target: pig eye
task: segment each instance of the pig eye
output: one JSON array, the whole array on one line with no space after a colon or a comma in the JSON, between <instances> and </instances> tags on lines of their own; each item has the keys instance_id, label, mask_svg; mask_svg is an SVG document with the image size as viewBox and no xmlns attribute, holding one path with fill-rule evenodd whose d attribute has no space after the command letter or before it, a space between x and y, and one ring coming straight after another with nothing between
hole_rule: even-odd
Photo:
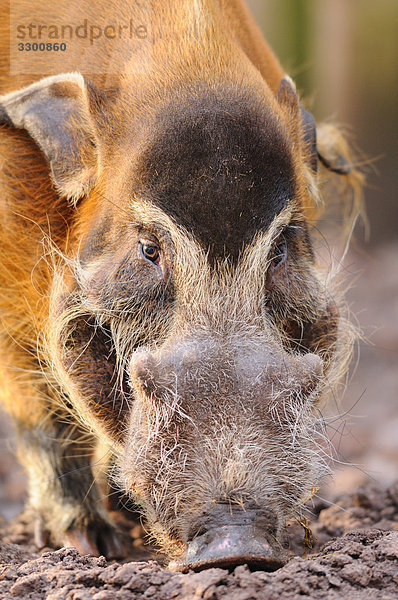
<instances>
[{"instance_id":1,"label":"pig eye","mask_svg":"<svg viewBox=\"0 0 398 600\"><path fill-rule=\"evenodd\" d=\"M160 260L160 251L158 246L154 242L148 241L141 241L139 245L141 254L145 259L157 265L159 264Z\"/></svg>"},{"instance_id":2,"label":"pig eye","mask_svg":"<svg viewBox=\"0 0 398 600\"><path fill-rule=\"evenodd\" d=\"M282 239L274 248L272 262L272 264L274 268L278 267L284 262L285 262L287 255L287 244L285 239Z\"/></svg>"}]
</instances>

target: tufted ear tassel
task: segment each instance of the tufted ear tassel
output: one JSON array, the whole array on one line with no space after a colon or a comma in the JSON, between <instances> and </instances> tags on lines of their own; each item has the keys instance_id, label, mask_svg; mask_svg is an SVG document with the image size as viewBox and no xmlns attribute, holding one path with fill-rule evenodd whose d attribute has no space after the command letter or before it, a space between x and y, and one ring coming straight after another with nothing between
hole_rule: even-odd
<instances>
[{"instance_id":1,"label":"tufted ear tassel","mask_svg":"<svg viewBox=\"0 0 398 600\"><path fill-rule=\"evenodd\" d=\"M323 124L318 127L317 155L319 159L324 166L331 171L340 175L349 175L354 168L351 160L349 147L346 140L341 133L335 126L328 124Z\"/></svg>"}]
</instances>

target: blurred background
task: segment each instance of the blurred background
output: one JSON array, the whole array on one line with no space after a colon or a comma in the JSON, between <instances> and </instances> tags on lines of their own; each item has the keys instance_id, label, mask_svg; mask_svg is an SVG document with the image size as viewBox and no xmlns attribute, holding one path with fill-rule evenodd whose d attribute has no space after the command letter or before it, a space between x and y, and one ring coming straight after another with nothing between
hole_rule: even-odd
<instances>
[{"instance_id":1,"label":"blurred background","mask_svg":"<svg viewBox=\"0 0 398 600\"><path fill-rule=\"evenodd\" d=\"M332 402L329 408L329 434L336 451L335 478L324 493L351 491L361 482L375 480L387 484L398 478L398 200L396 191L398 184L398 2L394 0L298 0L248 0L249 8L286 71L295 81L305 103L318 121L329 120L340 125L363 160L367 183L365 191L366 208L369 221L369 234L359 223L349 253L344 262L344 277L351 285L348 295L350 307L361 328L365 339L360 341L341 408ZM331 252L338 261L339 251L331 248ZM330 416L334 413L344 413L341 418Z\"/></svg>"},{"instance_id":2,"label":"blurred background","mask_svg":"<svg viewBox=\"0 0 398 600\"><path fill-rule=\"evenodd\" d=\"M254 17L286 70L295 80L307 107L312 111L317 120L329 119L343 126L351 141L365 159L364 169L367 177L366 204L370 227L369 237L365 239L364 228L358 225L350 252L344 262L344 273L351 286L348 295L350 306L363 331L364 340L359 343L342 406L332 402L328 412L329 433L335 452L335 478L321 494L331 497L337 492L354 490L360 482L375 480L387 484L398 478L398 204L396 192L398 180L398 0L309 0L247 0ZM9 518L21 509L25 484L24 475L12 456L13 438L8 422L3 418L0 422L0 449L3 458L0 462L0 512ZM329 251L338 262L340 249Z\"/></svg>"}]
</instances>

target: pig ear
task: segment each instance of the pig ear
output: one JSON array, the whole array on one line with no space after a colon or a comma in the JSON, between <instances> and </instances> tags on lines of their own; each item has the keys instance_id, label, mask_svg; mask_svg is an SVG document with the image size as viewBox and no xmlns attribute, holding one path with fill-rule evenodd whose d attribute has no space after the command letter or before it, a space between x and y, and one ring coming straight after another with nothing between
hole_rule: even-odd
<instances>
[{"instance_id":1,"label":"pig ear","mask_svg":"<svg viewBox=\"0 0 398 600\"><path fill-rule=\"evenodd\" d=\"M279 86L278 90L276 92L275 97L279 104L285 108L288 112L293 120L296 121L299 111L299 101L295 85L292 79L286 74L282 79Z\"/></svg>"},{"instance_id":2,"label":"pig ear","mask_svg":"<svg viewBox=\"0 0 398 600\"><path fill-rule=\"evenodd\" d=\"M285 74L276 93L276 98L280 104L288 108L292 118L295 118L300 110L302 131L303 133L302 138L307 148L308 160L313 171L317 172L318 160L329 170L340 175L350 175L353 169L352 162L350 161L348 145L338 129L331 125L325 124L317 127L313 116L300 105L294 83L290 77Z\"/></svg>"},{"instance_id":3,"label":"pig ear","mask_svg":"<svg viewBox=\"0 0 398 600\"><path fill-rule=\"evenodd\" d=\"M293 80L289 76L285 75L280 84L275 96L280 105L288 110L290 124L292 123L298 148L301 146L301 139L306 148L306 159L313 171L316 172L318 161L316 145L316 128L315 121L312 115L303 108L300 103Z\"/></svg>"},{"instance_id":4,"label":"pig ear","mask_svg":"<svg viewBox=\"0 0 398 600\"><path fill-rule=\"evenodd\" d=\"M97 180L98 172L98 142L89 105L89 93L83 77L78 73L68 73L42 79L35 83L16 91L0 96L0 122L17 128L25 129L42 150L50 164L52 180L60 195L74 201L86 194Z\"/></svg>"},{"instance_id":5,"label":"pig ear","mask_svg":"<svg viewBox=\"0 0 398 600\"><path fill-rule=\"evenodd\" d=\"M301 119L302 128L303 132L303 140L307 148L308 154L308 159L311 169L316 173L318 169L318 162L317 139L317 132L315 120L312 114L306 110L300 105Z\"/></svg>"}]
</instances>

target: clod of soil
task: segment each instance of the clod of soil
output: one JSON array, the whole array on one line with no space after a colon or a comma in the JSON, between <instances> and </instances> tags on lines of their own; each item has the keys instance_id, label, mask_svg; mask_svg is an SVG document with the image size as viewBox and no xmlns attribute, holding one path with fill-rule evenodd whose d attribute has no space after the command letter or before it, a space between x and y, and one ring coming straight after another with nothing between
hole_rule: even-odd
<instances>
[{"instance_id":1,"label":"clod of soil","mask_svg":"<svg viewBox=\"0 0 398 600\"><path fill-rule=\"evenodd\" d=\"M226 570L215 568L197 573L172 573L154 561L145 562L109 563L102 557L79 556L75 549L70 548L38 554L21 538L22 545L4 542L0 546L0 598L5 600L19 598L26 600L130 600L141 599L162 600L219 600L301 600L305 598L335 600L396 600L398 596L398 483L382 490L374 486L361 487L356 494L343 496L330 508L317 507L319 518L310 525L317 539L316 549L322 541L328 540L317 554L308 555L304 558L295 555L283 568L271 573L260 571L250 572L247 566L239 566L231 574ZM13 528L8 527L7 539L13 539ZM298 535L293 528L291 534L294 539ZM336 539L329 538L338 535Z\"/></svg>"}]
</instances>

